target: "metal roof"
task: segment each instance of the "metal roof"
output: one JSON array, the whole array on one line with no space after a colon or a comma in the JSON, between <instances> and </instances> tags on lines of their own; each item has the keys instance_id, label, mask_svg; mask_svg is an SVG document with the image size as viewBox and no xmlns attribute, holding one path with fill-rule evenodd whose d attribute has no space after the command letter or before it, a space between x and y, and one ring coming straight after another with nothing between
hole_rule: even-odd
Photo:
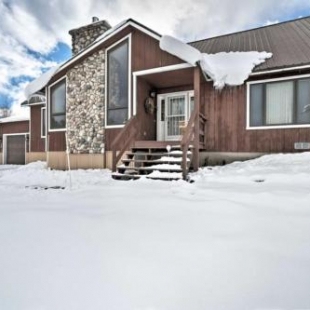
<instances>
[{"instance_id":1,"label":"metal roof","mask_svg":"<svg viewBox=\"0 0 310 310\"><path fill-rule=\"evenodd\" d=\"M299 19L254 29L225 35L189 43L191 45L204 53L212 54L221 52L240 51L264 51L273 53L273 57L261 65L256 67L254 71L265 71L293 67L297 67L306 65L310 65L310 17Z\"/></svg>"}]
</instances>

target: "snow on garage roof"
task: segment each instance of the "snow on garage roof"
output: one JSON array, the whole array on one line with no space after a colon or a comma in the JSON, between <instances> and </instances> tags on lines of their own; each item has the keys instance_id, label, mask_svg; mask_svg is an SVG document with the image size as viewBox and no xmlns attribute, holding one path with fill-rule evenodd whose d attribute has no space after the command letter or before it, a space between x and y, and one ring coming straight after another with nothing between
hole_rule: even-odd
<instances>
[{"instance_id":1,"label":"snow on garage roof","mask_svg":"<svg viewBox=\"0 0 310 310\"><path fill-rule=\"evenodd\" d=\"M13 115L15 116L4 117L6 118L0 118L0 123L5 123L16 122L25 121L29 121L29 116Z\"/></svg>"}]
</instances>

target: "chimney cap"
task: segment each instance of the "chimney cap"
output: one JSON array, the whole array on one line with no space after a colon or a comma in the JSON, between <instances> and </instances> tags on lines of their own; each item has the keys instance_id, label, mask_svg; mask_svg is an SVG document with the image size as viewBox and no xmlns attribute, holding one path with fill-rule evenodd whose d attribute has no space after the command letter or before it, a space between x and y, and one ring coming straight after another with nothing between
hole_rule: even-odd
<instances>
[{"instance_id":1,"label":"chimney cap","mask_svg":"<svg viewBox=\"0 0 310 310\"><path fill-rule=\"evenodd\" d=\"M99 20L99 18L95 16L93 16L92 19L92 23L98 22Z\"/></svg>"}]
</instances>

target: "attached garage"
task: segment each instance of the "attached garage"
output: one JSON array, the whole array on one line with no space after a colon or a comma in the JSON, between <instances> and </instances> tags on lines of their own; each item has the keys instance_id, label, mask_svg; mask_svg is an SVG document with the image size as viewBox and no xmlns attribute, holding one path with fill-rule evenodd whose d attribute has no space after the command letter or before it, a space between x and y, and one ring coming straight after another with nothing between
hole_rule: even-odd
<instances>
[{"instance_id":1,"label":"attached garage","mask_svg":"<svg viewBox=\"0 0 310 310\"><path fill-rule=\"evenodd\" d=\"M22 135L7 135L5 136L6 140L5 157L5 163L8 164L22 165L25 164L26 150L26 138L24 134Z\"/></svg>"},{"instance_id":2,"label":"attached garage","mask_svg":"<svg viewBox=\"0 0 310 310\"><path fill-rule=\"evenodd\" d=\"M28 118L16 117L9 117L0 119L0 164L10 164L23 165L26 163L26 159L28 155L29 149L29 122Z\"/></svg>"}]
</instances>

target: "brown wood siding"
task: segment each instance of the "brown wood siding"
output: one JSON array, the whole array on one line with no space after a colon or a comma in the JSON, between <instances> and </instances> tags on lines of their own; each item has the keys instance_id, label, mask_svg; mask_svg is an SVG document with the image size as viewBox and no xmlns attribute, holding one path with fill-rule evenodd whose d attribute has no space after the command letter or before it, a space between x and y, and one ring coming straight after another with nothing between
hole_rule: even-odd
<instances>
[{"instance_id":1,"label":"brown wood siding","mask_svg":"<svg viewBox=\"0 0 310 310\"><path fill-rule=\"evenodd\" d=\"M0 124L0 134L1 136L4 134L24 133L28 133L29 131L29 122L27 121L21 121L19 122L1 123Z\"/></svg>"},{"instance_id":2,"label":"brown wood siding","mask_svg":"<svg viewBox=\"0 0 310 310\"><path fill-rule=\"evenodd\" d=\"M204 106L203 110L207 119L206 150L212 152L251 152L264 153L287 152L295 152L294 147L294 142L310 142L310 128L273 129L257 130L246 130L246 86L227 88L219 92L213 88L212 83L204 83L202 86L202 97L204 101Z\"/></svg>"},{"instance_id":3,"label":"brown wood siding","mask_svg":"<svg viewBox=\"0 0 310 310\"><path fill-rule=\"evenodd\" d=\"M146 99L149 95L149 91L151 90L151 86L147 82L142 79L138 78L137 89L137 99L138 103L137 110L137 116L139 120L138 122L139 124L138 131L137 140L156 140L156 111L152 114L147 114L145 110L144 103ZM121 130L121 128L107 128L105 131L105 146L106 150L111 150L111 145L113 141L117 135ZM116 146L119 148L122 146Z\"/></svg>"},{"instance_id":4,"label":"brown wood siding","mask_svg":"<svg viewBox=\"0 0 310 310\"><path fill-rule=\"evenodd\" d=\"M61 152L66 150L66 145L65 132L49 132L48 137L48 142L47 151L52 152Z\"/></svg>"},{"instance_id":5,"label":"brown wood siding","mask_svg":"<svg viewBox=\"0 0 310 310\"><path fill-rule=\"evenodd\" d=\"M123 129L121 128L109 128L105 129L105 150L107 151L111 150L111 146L115 138L120 132ZM119 145L118 148L120 147Z\"/></svg>"},{"instance_id":6,"label":"brown wood siding","mask_svg":"<svg viewBox=\"0 0 310 310\"><path fill-rule=\"evenodd\" d=\"M160 67L182 63L185 61L182 61L176 57L160 49L159 45L159 41L136 29L133 29L132 34L132 72L137 71Z\"/></svg>"},{"instance_id":7,"label":"brown wood siding","mask_svg":"<svg viewBox=\"0 0 310 310\"><path fill-rule=\"evenodd\" d=\"M156 140L156 109L153 114L147 113L146 112L144 103L149 96L149 94L151 87L147 82L140 78L138 78L137 89L137 115L139 118L139 131L138 140ZM154 104L156 107L156 98L154 98Z\"/></svg>"},{"instance_id":8,"label":"brown wood siding","mask_svg":"<svg viewBox=\"0 0 310 310\"><path fill-rule=\"evenodd\" d=\"M120 40L128 34L132 33L132 72L142 70L158 67L166 66L176 64L183 63L185 62L168 53L161 50L159 46L159 41L151 37L137 29L131 26L129 26L124 29L96 47L95 49L91 50L82 57L75 62L70 65L63 70L61 70L53 77L49 83L50 84L59 79L66 74L66 72L76 65L77 63L81 62L86 58L99 51L100 50L105 49Z\"/></svg>"},{"instance_id":9,"label":"brown wood siding","mask_svg":"<svg viewBox=\"0 0 310 310\"><path fill-rule=\"evenodd\" d=\"M131 28L132 34L132 64L131 68L132 72L149 69L157 67L165 66L182 63L181 60L161 50L159 46L159 41L147 35L136 29ZM149 94L149 91L154 87L141 78L138 78L137 89L137 99L138 103L137 108L137 116L139 119L139 127L138 140L156 140L156 112L152 115L146 113L144 107L144 103ZM111 144L121 129L106 128L105 133L105 146L106 150L111 150ZM122 35L128 34L127 32Z\"/></svg>"},{"instance_id":10,"label":"brown wood siding","mask_svg":"<svg viewBox=\"0 0 310 310\"><path fill-rule=\"evenodd\" d=\"M33 152L44 152L45 150L45 139L41 137L41 108L45 106L42 105L37 105L39 106L31 106L30 109L31 116L30 135L30 151Z\"/></svg>"}]
</instances>

